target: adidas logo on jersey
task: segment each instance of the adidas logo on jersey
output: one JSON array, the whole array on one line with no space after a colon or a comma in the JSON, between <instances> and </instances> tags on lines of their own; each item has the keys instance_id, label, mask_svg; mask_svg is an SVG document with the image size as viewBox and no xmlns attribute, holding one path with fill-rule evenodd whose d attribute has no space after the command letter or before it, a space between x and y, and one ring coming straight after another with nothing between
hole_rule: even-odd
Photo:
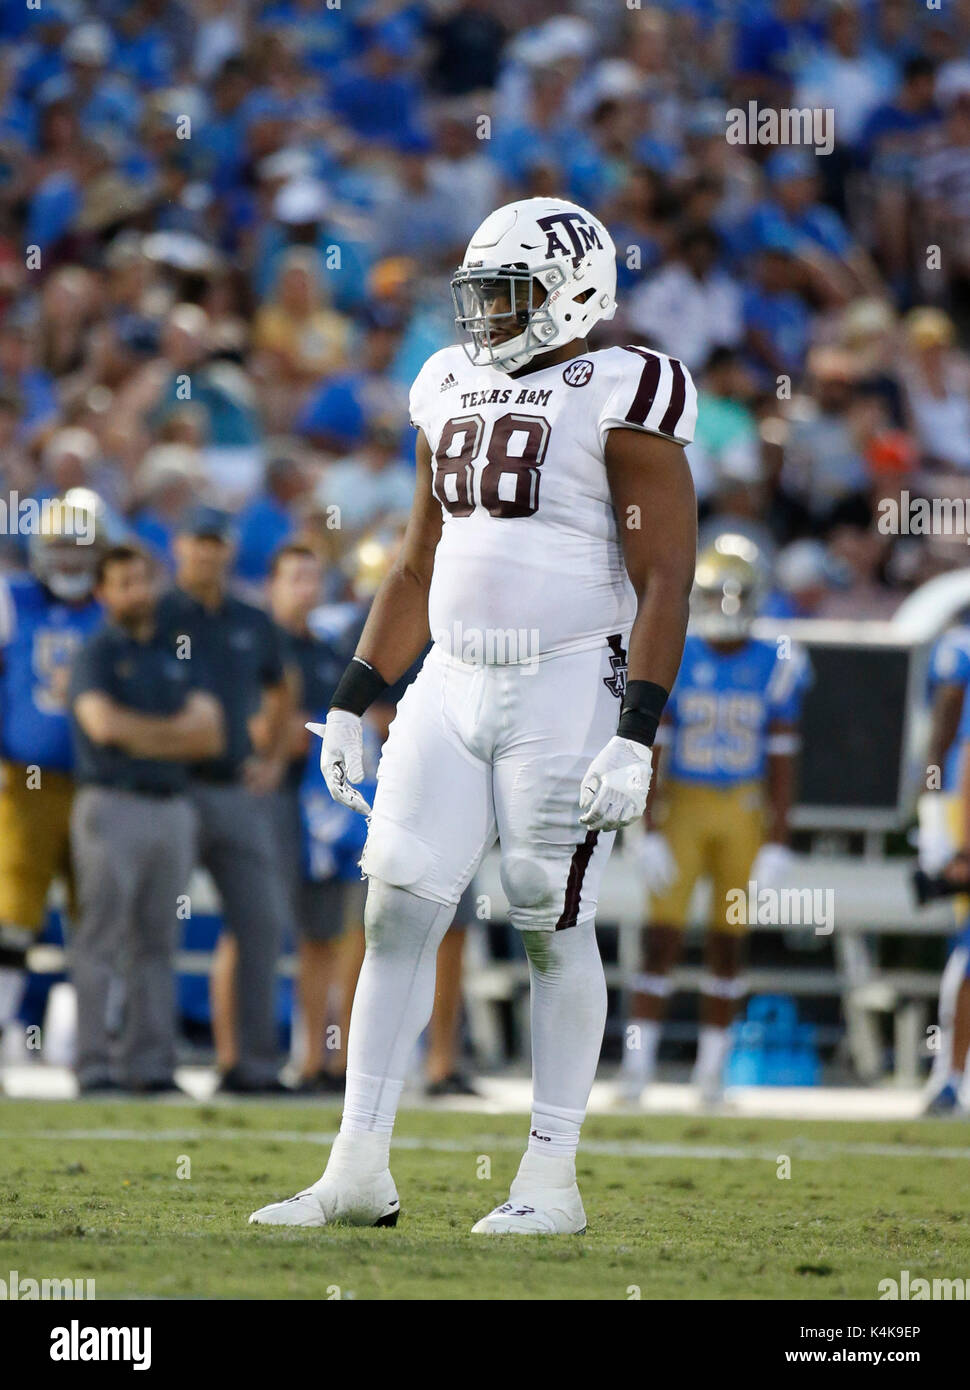
<instances>
[{"instance_id":1,"label":"adidas logo on jersey","mask_svg":"<svg viewBox=\"0 0 970 1390\"><path fill-rule=\"evenodd\" d=\"M457 384L457 380L453 374L449 372L445 379L441 382L440 391L442 392Z\"/></svg>"}]
</instances>

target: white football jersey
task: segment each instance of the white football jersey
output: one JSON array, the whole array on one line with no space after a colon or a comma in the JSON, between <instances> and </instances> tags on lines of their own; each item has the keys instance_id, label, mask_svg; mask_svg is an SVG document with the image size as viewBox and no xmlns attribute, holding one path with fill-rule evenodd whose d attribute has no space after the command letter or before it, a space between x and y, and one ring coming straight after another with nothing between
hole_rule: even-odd
<instances>
[{"instance_id":1,"label":"white football jersey","mask_svg":"<svg viewBox=\"0 0 970 1390\"><path fill-rule=\"evenodd\" d=\"M689 373L680 361L641 347L612 347L512 378L493 367L473 367L460 344L435 353L424 365L410 392L411 420L425 434L433 453L433 490L443 509L443 531L436 555L428 605L432 638L453 655L477 664L506 664L594 646L610 635L630 631L637 600L625 570L606 472L604 451L608 430L618 427L636 428L687 444L693 439L697 396Z\"/></svg>"}]
</instances>

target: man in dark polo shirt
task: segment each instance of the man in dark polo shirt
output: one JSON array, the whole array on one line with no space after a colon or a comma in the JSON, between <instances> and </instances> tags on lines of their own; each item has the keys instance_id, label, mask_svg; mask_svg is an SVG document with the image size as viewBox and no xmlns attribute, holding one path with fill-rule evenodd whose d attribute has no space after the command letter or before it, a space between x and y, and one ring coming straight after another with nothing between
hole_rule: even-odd
<instances>
[{"instance_id":1,"label":"man in dark polo shirt","mask_svg":"<svg viewBox=\"0 0 970 1390\"><path fill-rule=\"evenodd\" d=\"M222 1090L244 1094L281 1091L275 1012L277 962L290 917L274 844L268 799L279 785L286 765L291 700L285 674L281 635L267 614L227 592L227 577L233 557L232 528L228 513L200 504L189 511L175 539L176 586L159 601L159 624L176 653L190 665L196 682L215 696L223 710L227 737L222 753L193 765L189 785L198 816L199 859L215 880L221 898L225 924L236 943L235 988L227 1000L214 991L213 1016ZM253 721L258 721L262 734L260 751L255 753L250 732Z\"/></svg>"},{"instance_id":2,"label":"man in dark polo shirt","mask_svg":"<svg viewBox=\"0 0 970 1390\"><path fill-rule=\"evenodd\" d=\"M190 664L178 661L157 625L154 574L149 558L136 548L120 546L108 551L98 563L96 592L107 619L87 640L72 665L70 695L78 790L72 808L71 839L80 910L71 942L72 973L78 1004L78 1080L82 1095L125 1087L143 1094L174 1089L175 1033L174 955L179 921L179 898L186 890L194 856L195 813L188 795L188 761L220 753L224 743L222 711L214 697L198 689ZM112 983L121 975L126 989L119 1078L113 1074L108 1031L108 1001Z\"/></svg>"},{"instance_id":3,"label":"man in dark polo shirt","mask_svg":"<svg viewBox=\"0 0 970 1390\"><path fill-rule=\"evenodd\" d=\"M319 606L323 579L322 563L311 548L293 543L283 546L273 557L268 590L270 613L283 634L287 663L295 688L287 771L271 805L277 848L298 933L298 994L303 1035L300 1090L309 1091L342 1090L342 1080L326 1069L324 1044L329 998L338 975L337 942L342 932L348 884L338 876L323 880L311 880L306 862L306 837L300 795L310 738L304 723L324 716L348 659L347 647L314 636L307 625L310 613Z\"/></svg>"}]
</instances>

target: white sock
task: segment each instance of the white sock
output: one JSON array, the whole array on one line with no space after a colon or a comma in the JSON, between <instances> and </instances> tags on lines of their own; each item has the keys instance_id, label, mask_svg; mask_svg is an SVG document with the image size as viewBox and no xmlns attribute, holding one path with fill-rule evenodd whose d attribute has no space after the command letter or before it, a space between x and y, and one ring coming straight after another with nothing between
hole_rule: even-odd
<instances>
[{"instance_id":1,"label":"white sock","mask_svg":"<svg viewBox=\"0 0 970 1390\"><path fill-rule=\"evenodd\" d=\"M26 969L10 966L0 966L0 1031L14 1019L20 1007L26 989L27 973Z\"/></svg>"},{"instance_id":2,"label":"white sock","mask_svg":"<svg viewBox=\"0 0 970 1390\"><path fill-rule=\"evenodd\" d=\"M692 1078L693 1085L701 1085L713 1081L720 1081L730 1041L730 1029L703 1024L699 1031L697 1055Z\"/></svg>"},{"instance_id":3,"label":"white sock","mask_svg":"<svg viewBox=\"0 0 970 1390\"><path fill-rule=\"evenodd\" d=\"M599 1058L606 1016L606 985L592 921L556 932L523 932L523 940L530 964L533 1077L534 1099L528 1152L558 1157L574 1156Z\"/></svg>"},{"instance_id":4,"label":"white sock","mask_svg":"<svg viewBox=\"0 0 970 1390\"><path fill-rule=\"evenodd\" d=\"M373 1076L350 1071L349 1066L346 1075L345 1098L341 1123L341 1132L373 1132L391 1134L404 1082L380 1076Z\"/></svg>"},{"instance_id":5,"label":"white sock","mask_svg":"<svg viewBox=\"0 0 970 1390\"><path fill-rule=\"evenodd\" d=\"M530 1137L528 1143L528 1153L551 1157L575 1156L585 1111L554 1107L535 1101L530 1118Z\"/></svg>"},{"instance_id":6,"label":"white sock","mask_svg":"<svg viewBox=\"0 0 970 1390\"><path fill-rule=\"evenodd\" d=\"M655 1075L657 1054L662 1033L662 1023L655 1020L633 1019L628 1022L625 1030L621 1069L623 1075L641 1081L643 1085L649 1084Z\"/></svg>"},{"instance_id":7,"label":"white sock","mask_svg":"<svg viewBox=\"0 0 970 1390\"><path fill-rule=\"evenodd\" d=\"M967 977L970 960L966 947L958 946L951 951L942 974L939 991L938 1014L940 1030L938 1045L931 1070L930 1085L934 1090L954 1081L952 1059L954 1028L958 998L963 981Z\"/></svg>"},{"instance_id":8,"label":"white sock","mask_svg":"<svg viewBox=\"0 0 970 1390\"><path fill-rule=\"evenodd\" d=\"M429 1020L433 1008L437 951L456 910L371 878L369 883L365 913L366 951L355 994L348 1038L348 1064L341 1136L383 1135L385 1156L410 1058L417 1040Z\"/></svg>"}]
</instances>

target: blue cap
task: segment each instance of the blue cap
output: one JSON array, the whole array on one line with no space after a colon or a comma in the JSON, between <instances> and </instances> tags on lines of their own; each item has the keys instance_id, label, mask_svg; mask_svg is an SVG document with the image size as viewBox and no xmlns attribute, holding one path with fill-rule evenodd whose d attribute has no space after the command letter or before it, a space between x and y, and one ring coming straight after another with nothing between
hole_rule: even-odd
<instances>
[{"instance_id":1,"label":"blue cap","mask_svg":"<svg viewBox=\"0 0 970 1390\"><path fill-rule=\"evenodd\" d=\"M206 504L196 504L189 508L183 517L179 526L179 533L198 537L212 537L228 542L233 536L233 522L229 513L219 508Z\"/></svg>"}]
</instances>

